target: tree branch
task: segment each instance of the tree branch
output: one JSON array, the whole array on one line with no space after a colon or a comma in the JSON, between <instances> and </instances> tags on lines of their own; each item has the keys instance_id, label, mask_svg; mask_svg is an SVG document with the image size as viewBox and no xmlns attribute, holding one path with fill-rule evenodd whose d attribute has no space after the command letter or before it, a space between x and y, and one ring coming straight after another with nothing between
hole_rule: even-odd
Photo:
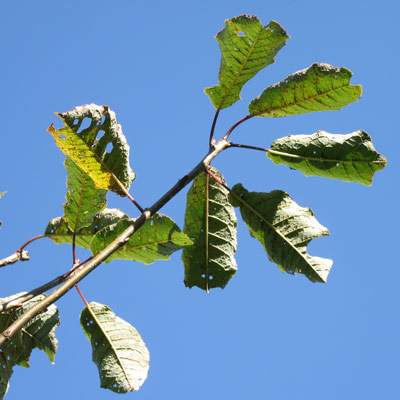
<instances>
[{"instance_id":1,"label":"tree branch","mask_svg":"<svg viewBox=\"0 0 400 400\"><path fill-rule=\"evenodd\" d=\"M73 287L95 269L112 254L126 244L130 238L137 230L169 201L197 176L201 173L206 171L212 160L222 151L229 147L230 143L226 139L222 139L212 147L206 156L186 175L182 178L167 192L157 201L151 207L146 209L130 226L102 251L96 255L84 266L75 273L70 276L62 285L41 301L28 310L10 325L5 331L0 334L0 348L9 340L27 323L38 314L44 310L63 296Z\"/></svg>"}]
</instances>

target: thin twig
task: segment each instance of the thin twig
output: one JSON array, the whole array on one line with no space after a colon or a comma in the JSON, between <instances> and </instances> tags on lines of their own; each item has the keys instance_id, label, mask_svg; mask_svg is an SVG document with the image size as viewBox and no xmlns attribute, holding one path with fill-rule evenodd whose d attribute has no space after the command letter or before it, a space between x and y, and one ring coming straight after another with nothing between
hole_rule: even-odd
<instances>
[{"instance_id":1,"label":"thin twig","mask_svg":"<svg viewBox=\"0 0 400 400\"><path fill-rule=\"evenodd\" d=\"M237 122L228 130L223 139L228 140L229 137L233 130L242 123L251 118L255 116L253 115L247 115L247 116L243 118Z\"/></svg>"},{"instance_id":2,"label":"thin twig","mask_svg":"<svg viewBox=\"0 0 400 400\"><path fill-rule=\"evenodd\" d=\"M0 348L9 340L27 323L38 314L44 310L63 296L73 287L94 270L113 253L125 245L133 234L144 225L144 223L148 220L197 176L206 170L214 158L222 151L231 146L225 139L221 139L195 167L186 175L182 178L167 192L157 201L151 207L146 209L132 224L103 250L93 257L86 265L79 269L72 275L58 288L28 310L10 325L5 331L0 334Z\"/></svg>"},{"instance_id":3,"label":"thin twig","mask_svg":"<svg viewBox=\"0 0 400 400\"><path fill-rule=\"evenodd\" d=\"M242 148L254 150L265 152L269 152L270 150L270 149L258 147L257 146L253 146L241 144L230 143L230 147L234 148L234 147L238 148Z\"/></svg>"},{"instance_id":4,"label":"thin twig","mask_svg":"<svg viewBox=\"0 0 400 400\"><path fill-rule=\"evenodd\" d=\"M128 198L136 207L142 214L144 212L144 210L138 203L130 194L129 192L116 176L112 173L113 178L118 185L121 189L122 191Z\"/></svg>"},{"instance_id":5,"label":"thin twig","mask_svg":"<svg viewBox=\"0 0 400 400\"><path fill-rule=\"evenodd\" d=\"M217 120L219 115L220 110L219 107L216 111L213 121L210 133L210 137L209 140L210 148L214 145L215 145L216 142L214 137L214 133Z\"/></svg>"}]
</instances>

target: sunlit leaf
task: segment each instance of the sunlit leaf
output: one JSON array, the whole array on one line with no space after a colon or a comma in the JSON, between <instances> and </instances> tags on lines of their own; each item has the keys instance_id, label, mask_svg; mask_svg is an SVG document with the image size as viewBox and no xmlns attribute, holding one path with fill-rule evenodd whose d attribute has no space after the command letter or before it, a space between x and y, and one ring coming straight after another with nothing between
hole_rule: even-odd
<instances>
[{"instance_id":1,"label":"sunlit leaf","mask_svg":"<svg viewBox=\"0 0 400 400\"><path fill-rule=\"evenodd\" d=\"M141 337L135 328L127 322L116 316L112 310L106 306L92 301L82 312L80 319L82 327L92 346L92 358L98 368L100 377L101 387L111 390L118 393L126 393L134 390L138 390L147 378L149 366L149 353L146 346Z\"/></svg>"},{"instance_id":2,"label":"sunlit leaf","mask_svg":"<svg viewBox=\"0 0 400 400\"><path fill-rule=\"evenodd\" d=\"M135 233L131 237L127 243L105 260L106 263L116 259L134 260L146 264L150 264L158 260L168 260L172 253L192 244L192 242L184 232L182 232L172 219L165 215L161 214L156 214L148 221ZM111 225L100 231L94 236L91 245L91 250L94 255L100 252L128 227L134 222L128 219L123 219L115 225Z\"/></svg>"},{"instance_id":3,"label":"sunlit leaf","mask_svg":"<svg viewBox=\"0 0 400 400\"><path fill-rule=\"evenodd\" d=\"M76 245L85 248L90 249L92 239L95 234L105 227L117 224L122 219L126 219L129 217L118 209L105 209L94 216L90 225L79 229L76 233ZM51 220L47 226L44 234L56 243L59 244L65 243L72 244L73 234L64 217L58 217Z\"/></svg>"},{"instance_id":4,"label":"sunlit leaf","mask_svg":"<svg viewBox=\"0 0 400 400\"><path fill-rule=\"evenodd\" d=\"M343 67L339 69L328 64L321 64L315 63L308 68L297 72L289 76L284 80L265 89L261 95L253 100L249 106L249 111L251 115L266 117L280 117L313 112L320 111L338 110L347 105L358 100L361 97L362 89L360 85L350 85L350 79L353 75L351 71Z\"/></svg>"},{"instance_id":5,"label":"sunlit leaf","mask_svg":"<svg viewBox=\"0 0 400 400\"><path fill-rule=\"evenodd\" d=\"M251 235L257 239L263 246L270 260L276 264L283 272L304 274L310 280L316 282L325 282L332 265L332 260L311 256L307 252L308 243L313 239L323 236L329 235L329 231L318 222L310 208L301 207L295 203L287 193L277 190L267 193L249 192L240 183L232 187L231 200L233 205L240 208L242 217L249 229Z\"/></svg>"},{"instance_id":6,"label":"sunlit leaf","mask_svg":"<svg viewBox=\"0 0 400 400\"><path fill-rule=\"evenodd\" d=\"M64 122L65 128L55 129L52 124L47 130L53 137L58 147L78 166L91 177L98 189L104 189L113 191L120 195L125 196L117 182L117 178L127 190L136 176L129 166L129 147L120 125L117 123L115 113L106 106L98 106L93 104L76 107L67 113L56 113ZM85 119L90 120L90 125L80 131Z\"/></svg>"},{"instance_id":7,"label":"sunlit leaf","mask_svg":"<svg viewBox=\"0 0 400 400\"><path fill-rule=\"evenodd\" d=\"M269 158L276 164L283 164L300 171L307 176L311 175L337 179L370 185L375 172L380 170L386 166L386 161L385 157L377 152L372 143L370 136L365 132L360 130L346 135L331 134L323 131L319 131L312 135L291 135L274 141L271 146L271 150L267 153Z\"/></svg>"},{"instance_id":8,"label":"sunlit leaf","mask_svg":"<svg viewBox=\"0 0 400 400\"><path fill-rule=\"evenodd\" d=\"M3 399L8 390L10 378L13 372L13 367L17 365L29 367L29 360L31 353L34 348L38 348L45 352L51 362L54 362L55 355L57 348L57 340L55 336L55 328L60 324L57 307L51 304L46 310L35 317L9 341L4 344L0 351L0 399ZM0 313L0 332L3 332L12 322L45 297L44 295L39 295L24 303L21 308ZM10 302L21 296L23 292L6 298L0 299L0 304Z\"/></svg>"},{"instance_id":9,"label":"sunlit leaf","mask_svg":"<svg viewBox=\"0 0 400 400\"><path fill-rule=\"evenodd\" d=\"M221 62L219 74L219 85L205 89L206 94L209 96L214 106L218 109L222 109L230 106L240 99L240 93L244 84L261 70L274 62L274 57L285 44L289 37L281 26L277 22L272 21L267 25L264 28L256 16L242 15L226 21L226 26L216 36L221 52Z\"/></svg>"},{"instance_id":10,"label":"sunlit leaf","mask_svg":"<svg viewBox=\"0 0 400 400\"><path fill-rule=\"evenodd\" d=\"M189 287L196 286L205 290L217 287L224 288L237 270L234 256L237 246L237 219L234 209L228 200L229 191L208 174L202 173L195 178L187 196L184 231L194 242L194 246L183 249L182 258L185 268L185 284ZM218 170L210 168L211 172L224 183L224 179Z\"/></svg>"},{"instance_id":11,"label":"sunlit leaf","mask_svg":"<svg viewBox=\"0 0 400 400\"><path fill-rule=\"evenodd\" d=\"M106 201L107 190L96 188L92 179L80 168L73 163L68 157L65 161L65 166L68 174L67 185L67 192L66 197L67 201L64 205L64 218L67 223L69 228L73 231L78 231L82 228L91 225L94 215L103 210L106 206L107 200Z\"/></svg>"}]
</instances>

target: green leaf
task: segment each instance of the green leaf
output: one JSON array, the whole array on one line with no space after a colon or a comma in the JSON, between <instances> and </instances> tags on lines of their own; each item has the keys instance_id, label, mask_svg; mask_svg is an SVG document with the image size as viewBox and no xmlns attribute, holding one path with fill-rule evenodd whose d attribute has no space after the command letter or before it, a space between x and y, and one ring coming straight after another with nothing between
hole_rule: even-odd
<instances>
[{"instance_id":1,"label":"green leaf","mask_svg":"<svg viewBox=\"0 0 400 400\"><path fill-rule=\"evenodd\" d=\"M253 100L249 106L249 111L251 115L266 117L280 117L320 111L340 110L343 107L358 100L362 94L362 89L360 85L350 85L349 82L352 76L352 72L345 68L336 68L328 64L321 64L315 63L308 68L297 72L289 76L283 81L266 88L261 95Z\"/></svg>"},{"instance_id":2,"label":"green leaf","mask_svg":"<svg viewBox=\"0 0 400 400\"><path fill-rule=\"evenodd\" d=\"M92 222L94 215L103 210L106 206L107 200L106 201L107 190L101 189L96 189L93 180L80 168L73 163L68 157L65 161L65 166L68 174L67 185L67 193L66 197L67 201L64 205L64 218L67 223L69 228L73 231L77 231L84 227L89 226Z\"/></svg>"},{"instance_id":3,"label":"green leaf","mask_svg":"<svg viewBox=\"0 0 400 400\"><path fill-rule=\"evenodd\" d=\"M324 131L319 131L311 135L290 135L274 141L271 146L271 150L267 152L268 157L276 164L283 164L296 169L308 176L312 175L371 185L372 179L375 172L381 170L386 166L387 162L384 156L380 154L375 150L370 137L366 132L361 130L345 135L330 134Z\"/></svg>"},{"instance_id":4,"label":"green leaf","mask_svg":"<svg viewBox=\"0 0 400 400\"><path fill-rule=\"evenodd\" d=\"M187 196L184 231L194 242L194 246L188 247L183 250L182 257L185 269L185 285L189 287L196 286L206 291L216 287L224 288L237 270L234 256L237 246L237 220L235 211L228 199L229 191L206 173L202 173L195 178ZM225 185L225 181L220 172L214 168L210 168L210 172L219 178Z\"/></svg>"},{"instance_id":5,"label":"green leaf","mask_svg":"<svg viewBox=\"0 0 400 400\"><path fill-rule=\"evenodd\" d=\"M79 229L76 233L76 244L81 247L89 249L94 235L105 227L115 225L122 219L126 219L129 217L118 209L105 209L94 216L90 225ZM68 244L72 244L73 234L64 217L58 217L51 220L47 226L44 234L58 244L66 243Z\"/></svg>"},{"instance_id":6,"label":"green leaf","mask_svg":"<svg viewBox=\"0 0 400 400\"><path fill-rule=\"evenodd\" d=\"M93 104L76 107L67 113L56 113L64 122L65 127L61 129L55 129L52 124L47 131L52 135L58 147L78 166L91 177L98 189L112 190L121 196L125 195L121 190L118 180L128 190L135 176L129 165L129 147L122 132L121 126L117 123L115 113L106 106L98 106ZM85 118L90 119L90 127L78 132ZM111 145L112 149L108 150Z\"/></svg>"},{"instance_id":7,"label":"green leaf","mask_svg":"<svg viewBox=\"0 0 400 400\"><path fill-rule=\"evenodd\" d=\"M240 207L242 217L249 229L251 235L257 239L263 246L270 260L278 265L282 271L290 273L301 273L314 282L325 282L332 265L332 260L310 256L307 252L307 245L314 238L329 235L329 231L317 221L311 209L301 207L295 203L287 193L277 190L268 193L248 192L240 183L232 187L231 198L232 204L236 207Z\"/></svg>"},{"instance_id":8,"label":"green leaf","mask_svg":"<svg viewBox=\"0 0 400 400\"><path fill-rule=\"evenodd\" d=\"M105 264L115 259L135 260L146 264L150 264L158 260L168 260L172 253L192 244L192 242L185 233L182 232L172 219L165 215L161 214L156 214L139 229L121 249L118 250L105 260ZM115 225L111 225L100 231L94 236L91 245L91 251L95 255L99 253L127 228L133 223L133 220L123 219Z\"/></svg>"},{"instance_id":9,"label":"green leaf","mask_svg":"<svg viewBox=\"0 0 400 400\"><path fill-rule=\"evenodd\" d=\"M52 364L54 360L57 347L57 340L55 336L55 328L60 324L57 307L51 304L46 310L35 317L9 341L0 350L0 399L3 399L7 392L9 386L9 382L15 365L20 365L25 367L29 367L29 360L31 353L34 348L38 348L46 353ZM4 331L12 322L45 297L44 295L39 295L26 302L18 309L0 313L0 332ZM0 303L6 303L14 300L26 293L20 293L6 298L0 299Z\"/></svg>"},{"instance_id":10,"label":"green leaf","mask_svg":"<svg viewBox=\"0 0 400 400\"><path fill-rule=\"evenodd\" d=\"M116 316L112 310L107 306L95 302L91 302L88 307L84 308L81 314L80 320L82 327L92 346L92 358L98 368L100 377L101 387L111 390L118 393L125 393L139 389L146 379L149 366L149 353L144 342L135 328L127 322Z\"/></svg>"},{"instance_id":11,"label":"green leaf","mask_svg":"<svg viewBox=\"0 0 400 400\"><path fill-rule=\"evenodd\" d=\"M217 109L221 109L229 107L240 99L240 95L243 85L265 67L275 62L274 57L285 44L289 37L281 26L277 22L272 21L267 25L264 28L256 16L242 15L226 21L226 26L216 36L221 52L221 62L219 74L219 85L205 89L205 93L209 96L213 104Z\"/></svg>"}]
</instances>

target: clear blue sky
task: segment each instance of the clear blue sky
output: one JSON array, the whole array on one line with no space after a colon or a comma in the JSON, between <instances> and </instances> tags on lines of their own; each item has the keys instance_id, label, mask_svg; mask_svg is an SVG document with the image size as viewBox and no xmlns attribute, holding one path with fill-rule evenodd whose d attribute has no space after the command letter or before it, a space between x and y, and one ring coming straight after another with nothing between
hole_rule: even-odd
<instances>
[{"instance_id":1,"label":"clear blue sky","mask_svg":"<svg viewBox=\"0 0 400 400\"><path fill-rule=\"evenodd\" d=\"M334 259L334 267L326 284L312 284L302 276L284 275L269 261L258 242L252 239L242 223L239 228L237 262L240 270L224 290L204 291L184 288L180 253L175 253L170 261L147 266L132 262L113 262L99 268L80 285L88 300L105 303L139 330L151 353L149 377L139 392L125 395L126 399L272 399L277 400L398 399L400 391L400 357L398 225L398 114L399 100L398 3L393 0L369 1L338 0L333 2L287 0L283 2L221 0L185 1L21 1L1 3L2 22L0 26L1 78L0 190L8 193L0 201L0 258L10 254L28 238L43 233L49 219L63 214L66 175L62 155L45 129L58 118L53 114L90 102L109 105L115 112L131 147L131 164L138 176L130 190L142 205L150 205L200 160L207 150L207 141L214 110L203 89L216 84L221 53L213 36L224 26L224 20L244 13L257 15L264 24L276 19L292 37L276 57L276 63L259 73L243 90L243 100L221 114L216 134L219 139L233 123L245 115L248 104L262 89L315 62L325 62L354 71L353 83L363 85L363 99L338 112L319 113L281 119L253 119L233 133L236 142L268 147L274 139L290 134L311 134L320 129L333 133L349 133L362 128L372 136L376 149L388 158L388 167L376 175L372 187L319 178L308 178L283 166L275 166L260 152L230 150L222 154L215 162L231 186L239 181L252 191L286 190L300 206L311 206L319 221L330 229L331 236L315 240L309 245L310 254ZM83 304L74 291L58 302L62 323L57 330L59 349L53 367L39 350L33 351L30 370L16 366L7 399L38 398L47 399L118 398L116 394L99 388L98 372L91 360L91 348L78 323ZM69 246L58 246L45 239L30 246L31 261L0 270L0 297L34 288L67 270L72 260ZM182 193L162 210L182 226L186 193ZM130 203L109 195L109 207L120 207L134 217L137 213Z\"/></svg>"}]
</instances>

